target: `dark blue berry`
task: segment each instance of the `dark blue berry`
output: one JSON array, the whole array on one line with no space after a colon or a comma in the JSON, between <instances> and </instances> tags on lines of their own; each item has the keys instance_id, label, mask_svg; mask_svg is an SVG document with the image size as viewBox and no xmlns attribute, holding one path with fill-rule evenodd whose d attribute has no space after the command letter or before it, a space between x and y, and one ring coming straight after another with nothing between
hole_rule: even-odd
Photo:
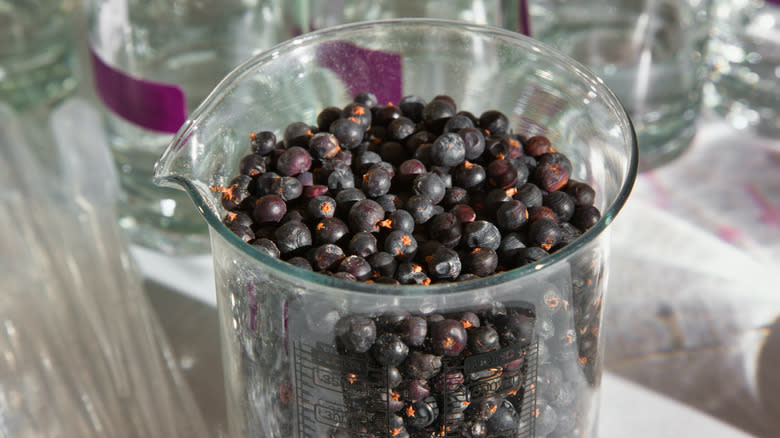
<instances>
[{"instance_id":1,"label":"dark blue berry","mask_svg":"<svg viewBox=\"0 0 780 438\"><path fill-rule=\"evenodd\" d=\"M389 192L392 182L390 174L386 170L379 168L370 168L362 177L362 181L361 188L366 195L370 197L378 197L386 194Z\"/></svg>"},{"instance_id":2,"label":"dark blue berry","mask_svg":"<svg viewBox=\"0 0 780 438\"><path fill-rule=\"evenodd\" d=\"M363 131L367 130L371 124L372 120L372 112L365 105L356 102L352 102L343 109L343 117L357 123L362 127Z\"/></svg>"},{"instance_id":3,"label":"dark blue berry","mask_svg":"<svg viewBox=\"0 0 780 438\"><path fill-rule=\"evenodd\" d=\"M353 149L360 145L365 131L360 124L346 118L342 118L336 120L331 123L329 130L331 134L335 135L338 140L340 145L348 149Z\"/></svg>"},{"instance_id":4,"label":"dark blue berry","mask_svg":"<svg viewBox=\"0 0 780 438\"><path fill-rule=\"evenodd\" d=\"M481 157L485 150L485 137L481 130L476 128L466 128L458 131L458 135L463 139L465 151L466 151L465 156L466 160L475 160Z\"/></svg>"},{"instance_id":5,"label":"dark blue berry","mask_svg":"<svg viewBox=\"0 0 780 438\"><path fill-rule=\"evenodd\" d=\"M393 120L400 118L403 114L400 108L391 104L376 108L374 121L375 125L380 126L386 126L390 124Z\"/></svg>"},{"instance_id":6,"label":"dark blue berry","mask_svg":"<svg viewBox=\"0 0 780 438\"><path fill-rule=\"evenodd\" d=\"M487 420L488 436L497 436L503 433L511 433L516 430L519 419L519 415L513 405L507 400L502 400L495 413Z\"/></svg>"},{"instance_id":7,"label":"dark blue berry","mask_svg":"<svg viewBox=\"0 0 780 438\"><path fill-rule=\"evenodd\" d=\"M263 131L250 134L250 143L251 149L254 154L265 156L271 153L275 147L277 140L275 134L269 131Z\"/></svg>"},{"instance_id":8,"label":"dark blue berry","mask_svg":"<svg viewBox=\"0 0 780 438\"><path fill-rule=\"evenodd\" d=\"M495 110L489 110L482 113L479 118L479 128L488 131L492 135L501 136L508 133L509 126L509 122L506 116L502 112Z\"/></svg>"},{"instance_id":9,"label":"dark blue berry","mask_svg":"<svg viewBox=\"0 0 780 438\"><path fill-rule=\"evenodd\" d=\"M430 396L424 399L413 401L404 412L406 416L406 424L413 429L423 429L433 424L439 416L438 402L434 397Z\"/></svg>"},{"instance_id":10,"label":"dark blue berry","mask_svg":"<svg viewBox=\"0 0 780 438\"><path fill-rule=\"evenodd\" d=\"M431 158L433 163L438 166L453 167L458 165L464 162L466 154L465 145L462 137L455 133L446 133L436 138L432 145Z\"/></svg>"},{"instance_id":11,"label":"dark blue berry","mask_svg":"<svg viewBox=\"0 0 780 438\"><path fill-rule=\"evenodd\" d=\"M280 222L287 212L287 207L285 201L280 196L272 194L261 196L256 202L253 211L253 218L256 223L263 223Z\"/></svg>"},{"instance_id":12,"label":"dark blue berry","mask_svg":"<svg viewBox=\"0 0 780 438\"><path fill-rule=\"evenodd\" d=\"M391 213L395 211L403 206L403 202L398 196L394 194L389 193L384 195L380 196L375 199L382 207L386 213Z\"/></svg>"},{"instance_id":13,"label":"dark blue berry","mask_svg":"<svg viewBox=\"0 0 780 438\"><path fill-rule=\"evenodd\" d=\"M348 216L349 226L352 232L356 233L361 231L372 232L379 230L379 223L384 217L385 213L383 208L375 201L367 199L356 201L350 209Z\"/></svg>"},{"instance_id":14,"label":"dark blue berry","mask_svg":"<svg viewBox=\"0 0 780 438\"><path fill-rule=\"evenodd\" d=\"M400 336L390 333L384 333L378 336L372 348L372 353L374 358L380 365L394 367L401 364L406 358L410 348L403 342Z\"/></svg>"},{"instance_id":15,"label":"dark blue berry","mask_svg":"<svg viewBox=\"0 0 780 438\"><path fill-rule=\"evenodd\" d=\"M479 188L486 180L487 177L485 169L479 164L466 161L456 167L453 174L453 182L456 186L463 187L464 189L472 191Z\"/></svg>"},{"instance_id":16,"label":"dark blue berry","mask_svg":"<svg viewBox=\"0 0 780 438\"><path fill-rule=\"evenodd\" d=\"M486 169L486 173L489 183L494 187L505 189L515 186L518 179L518 173L514 165L507 159L496 159L489 163Z\"/></svg>"},{"instance_id":17,"label":"dark blue berry","mask_svg":"<svg viewBox=\"0 0 780 438\"><path fill-rule=\"evenodd\" d=\"M340 219L336 217L324 218L313 226L313 236L314 242L318 244L331 243L339 243L349 232L347 225Z\"/></svg>"},{"instance_id":18,"label":"dark blue berry","mask_svg":"<svg viewBox=\"0 0 780 438\"><path fill-rule=\"evenodd\" d=\"M528 216L528 212L525 206L522 202L515 200L511 200L501 204L497 209L496 220L498 226L500 230L506 232L517 231L527 222Z\"/></svg>"},{"instance_id":19,"label":"dark blue berry","mask_svg":"<svg viewBox=\"0 0 780 438\"><path fill-rule=\"evenodd\" d=\"M316 119L317 126L319 131L324 132L328 132L332 123L340 118L342 114L342 109L335 107L327 107L321 111L318 115Z\"/></svg>"},{"instance_id":20,"label":"dark blue berry","mask_svg":"<svg viewBox=\"0 0 780 438\"><path fill-rule=\"evenodd\" d=\"M405 206L407 211L411 213L414 218L416 224L421 224L425 223L435 214L434 205L430 198L424 195L414 195L408 199Z\"/></svg>"},{"instance_id":21,"label":"dark blue berry","mask_svg":"<svg viewBox=\"0 0 780 438\"><path fill-rule=\"evenodd\" d=\"M495 251L490 248L481 248L477 247L463 254L461 258L462 262L462 268L465 273L468 273L483 277L494 273L498 265L498 257Z\"/></svg>"},{"instance_id":22,"label":"dark blue berry","mask_svg":"<svg viewBox=\"0 0 780 438\"><path fill-rule=\"evenodd\" d=\"M497 350L501 347L498 334L494 328L490 326L483 326L468 330L468 345L469 349L472 353L479 354Z\"/></svg>"},{"instance_id":23,"label":"dark blue berry","mask_svg":"<svg viewBox=\"0 0 780 438\"><path fill-rule=\"evenodd\" d=\"M309 258L314 269L320 271L331 269L344 259L345 255L342 249L337 245L329 243L314 248L310 254Z\"/></svg>"},{"instance_id":24,"label":"dark blue berry","mask_svg":"<svg viewBox=\"0 0 780 438\"><path fill-rule=\"evenodd\" d=\"M294 146L285 150L278 158L276 164L276 172L283 176L294 176L307 171L310 169L312 162L311 156L307 150L298 146Z\"/></svg>"},{"instance_id":25,"label":"dark blue berry","mask_svg":"<svg viewBox=\"0 0 780 438\"><path fill-rule=\"evenodd\" d=\"M309 149L313 157L319 159L330 159L335 157L341 150L338 140L334 135L327 132L320 132L311 137L309 141Z\"/></svg>"},{"instance_id":26,"label":"dark blue berry","mask_svg":"<svg viewBox=\"0 0 780 438\"><path fill-rule=\"evenodd\" d=\"M411 379L429 379L438 374L442 366L442 361L440 356L419 351L413 350L409 352L406 360L402 365L401 371Z\"/></svg>"},{"instance_id":27,"label":"dark blue berry","mask_svg":"<svg viewBox=\"0 0 780 438\"><path fill-rule=\"evenodd\" d=\"M432 279L445 280L453 281L460 275L461 269L461 261L456 251L445 247L441 247L434 253L428 261L428 271Z\"/></svg>"},{"instance_id":28,"label":"dark blue berry","mask_svg":"<svg viewBox=\"0 0 780 438\"><path fill-rule=\"evenodd\" d=\"M434 173L424 173L414 178L412 185L412 191L417 195L425 195L433 204L437 204L442 201L446 193L446 185L438 175Z\"/></svg>"},{"instance_id":29,"label":"dark blue berry","mask_svg":"<svg viewBox=\"0 0 780 438\"><path fill-rule=\"evenodd\" d=\"M524 149L524 152L530 156L537 157L547 153L554 152L550 141L546 136L539 135L528 138L523 145Z\"/></svg>"},{"instance_id":30,"label":"dark blue berry","mask_svg":"<svg viewBox=\"0 0 780 438\"><path fill-rule=\"evenodd\" d=\"M336 168L328 175L327 184L328 189L333 192L337 192L344 189L355 187L354 175L349 168Z\"/></svg>"},{"instance_id":31,"label":"dark blue berry","mask_svg":"<svg viewBox=\"0 0 780 438\"><path fill-rule=\"evenodd\" d=\"M404 96L400 101L398 106L401 110L403 115L415 122L419 122L422 121L423 115L423 111L426 105L426 101L421 97L414 95Z\"/></svg>"},{"instance_id":32,"label":"dark blue berry","mask_svg":"<svg viewBox=\"0 0 780 438\"><path fill-rule=\"evenodd\" d=\"M299 268L309 271L313 270L310 263L305 258L298 256L287 259L286 262L288 263Z\"/></svg>"},{"instance_id":33,"label":"dark blue berry","mask_svg":"<svg viewBox=\"0 0 780 438\"><path fill-rule=\"evenodd\" d=\"M263 253L270 257L275 258L279 258L280 254L279 250L274 242L267 238L260 238L252 241L251 245Z\"/></svg>"},{"instance_id":34,"label":"dark blue berry","mask_svg":"<svg viewBox=\"0 0 780 438\"><path fill-rule=\"evenodd\" d=\"M372 233L362 232L354 234L349 243L347 250L349 254L356 255L366 258L378 251L377 242L376 238Z\"/></svg>"},{"instance_id":35,"label":"dark blue berry","mask_svg":"<svg viewBox=\"0 0 780 438\"><path fill-rule=\"evenodd\" d=\"M601 217L600 211L595 206L589 205L591 206L581 206L576 208L572 218L571 219L571 223L578 228L584 231L589 229L599 221Z\"/></svg>"},{"instance_id":36,"label":"dark blue berry","mask_svg":"<svg viewBox=\"0 0 780 438\"><path fill-rule=\"evenodd\" d=\"M501 240L501 234L497 227L492 223L485 220L477 220L473 222L465 224L463 228L463 243L467 249L482 248L489 248L495 251L500 246Z\"/></svg>"},{"instance_id":37,"label":"dark blue berry","mask_svg":"<svg viewBox=\"0 0 780 438\"><path fill-rule=\"evenodd\" d=\"M293 146L301 146L305 147L308 143L309 138L313 135L311 127L307 124L303 122L294 122L286 126L283 137L285 147L289 148Z\"/></svg>"},{"instance_id":38,"label":"dark blue berry","mask_svg":"<svg viewBox=\"0 0 780 438\"><path fill-rule=\"evenodd\" d=\"M476 213L472 207L468 205L464 204L457 204L451 208L450 212L454 215L461 224L464 224L472 222L476 220Z\"/></svg>"},{"instance_id":39,"label":"dark blue berry","mask_svg":"<svg viewBox=\"0 0 780 438\"><path fill-rule=\"evenodd\" d=\"M435 216L427 223L428 234L430 238L439 242L443 245L450 248L457 246L461 239L462 233L462 226L456 215L450 212L445 212Z\"/></svg>"},{"instance_id":40,"label":"dark blue berry","mask_svg":"<svg viewBox=\"0 0 780 438\"><path fill-rule=\"evenodd\" d=\"M444 133L452 132L456 133L463 129L471 128L475 127L474 123L471 118L463 114L457 114L450 118L445 124L443 130Z\"/></svg>"},{"instance_id":41,"label":"dark blue berry","mask_svg":"<svg viewBox=\"0 0 780 438\"><path fill-rule=\"evenodd\" d=\"M435 354L449 356L457 356L465 349L467 342L467 333L465 328L461 325L459 321L451 319L445 319L432 324L429 328L431 343L431 348Z\"/></svg>"},{"instance_id":42,"label":"dark blue berry","mask_svg":"<svg viewBox=\"0 0 780 438\"><path fill-rule=\"evenodd\" d=\"M442 200L442 204L446 206L451 207L457 204L469 204L469 197L468 192L464 189L460 187L455 186L447 189L444 199Z\"/></svg>"},{"instance_id":43,"label":"dark blue berry","mask_svg":"<svg viewBox=\"0 0 780 438\"><path fill-rule=\"evenodd\" d=\"M534 336L535 318L535 314L532 312L510 311L504 316L497 318L496 323L496 329L499 335L501 344L506 346L513 345L520 345L522 346L530 344L533 340Z\"/></svg>"},{"instance_id":44,"label":"dark blue berry","mask_svg":"<svg viewBox=\"0 0 780 438\"><path fill-rule=\"evenodd\" d=\"M575 208L575 204L574 199L564 192L562 191L553 191L555 192L550 192L543 196L543 205L551 209L555 213L556 217L559 221L569 221L574 214Z\"/></svg>"},{"instance_id":45,"label":"dark blue berry","mask_svg":"<svg viewBox=\"0 0 780 438\"><path fill-rule=\"evenodd\" d=\"M588 206L593 205L595 198L595 190L589 184L576 180L570 178L567 183L562 189L565 192L573 198L576 206Z\"/></svg>"},{"instance_id":46,"label":"dark blue berry","mask_svg":"<svg viewBox=\"0 0 780 438\"><path fill-rule=\"evenodd\" d=\"M308 247L312 244L312 238L311 233L307 226L301 222L293 221L282 224L274 233L274 240L282 255L290 254L298 250Z\"/></svg>"},{"instance_id":47,"label":"dark blue berry","mask_svg":"<svg viewBox=\"0 0 780 438\"><path fill-rule=\"evenodd\" d=\"M522 248L517 251L515 258L515 266L522 266L528 264L537 262L548 256L549 254L547 251L540 247L532 246L533 247Z\"/></svg>"},{"instance_id":48,"label":"dark blue berry","mask_svg":"<svg viewBox=\"0 0 780 438\"><path fill-rule=\"evenodd\" d=\"M399 209L388 215L388 218L379 224L383 227L388 228L392 231L402 231L410 234L413 233L415 226L415 221L413 216L407 210Z\"/></svg>"},{"instance_id":49,"label":"dark blue berry","mask_svg":"<svg viewBox=\"0 0 780 438\"><path fill-rule=\"evenodd\" d=\"M271 184L270 188L271 192L281 197L283 200L288 201L296 199L302 195L303 190L303 186L299 180L295 177L289 177L287 176L274 179Z\"/></svg>"},{"instance_id":50,"label":"dark blue berry","mask_svg":"<svg viewBox=\"0 0 780 438\"><path fill-rule=\"evenodd\" d=\"M339 346L343 351L351 353L367 353L375 341L377 333L376 326L373 320L366 317L354 315L350 315L339 320L335 328Z\"/></svg>"},{"instance_id":51,"label":"dark blue berry","mask_svg":"<svg viewBox=\"0 0 780 438\"><path fill-rule=\"evenodd\" d=\"M418 246L417 241L412 235L411 233L399 230L390 232L385 239L384 246L384 251L389 253L399 260L403 261L412 259L417 251Z\"/></svg>"},{"instance_id":52,"label":"dark blue berry","mask_svg":"<svg viewBox=\"0 0 780 438\"><path fill-rule=\"evenodd\" d=\"M337 206L337 213L340 215L346 215L354 203L367 198L364 192L358 188L353 187L343 189L337 192L335 199Z\"/></svg>"},{"instance_id":53,"label":"dark blue berry","mask_svg":"<svg viewBox=\"0 0 780 438\"><path fill-rule=\"evenodd\" d=\"M333 217L335 215L337 206L336 201L332 198L328 196L317 196L308 201L306 209L308 216L316 220Z\"/></svg>"},{"instance_id":54,"label":"dark blue berry","mask_svg":"<svg viewBox=\"0 0 780 438\"><path fill-rule=\"evenodd\" d=\"M410 284L425 285L430 284L431 280L424 271L424 268L418 264L410 262L400 262L396 270L395 277L401 284Z\"/></svg>"},{"instance_id":55,"label":"dark blue berry","mask_svg":"<svg viewBox=\"0 0 780 438\"><path fill-rule=\"evenodd\" d=\"M416 126L414 121L407 117L399 117L391 122L388 126L388 130L389 138L396 141L403 141L415 133Z\"/></svg>"},{"instance_id":56,"label":"dark blue berry","mask_svg":"<svg viewBox=\"0 0 780 438\"><path fill-rule=\"evenodd\" d=\"M535 220L529 224L527 235L530 243L547 250L558 243L562 236L561 230L558 224L555 220L543 217Z\"/></svg>"},{"instance_id":57,"label":"dark blue berry","mask_svg":"<svg viewBox=\"0 0 780 438\"><path fill-rule=\"evenodd\" d=\"M349 255L340 262L337 268L337 272L346 272L354 276L359 281L365 281L372 277L372 270L370 264L362 257L355 255Z\"/></svg>"},{"instance_id":58,"label":"dark blue berry","mask_svg":"<svg viewBox=\"0 0 780 438\"><path fill-rule=\"evenodd\" d=\"M395 274L397 266L397 261L393 255L384 251L379 251L367 257L367 260L371 266L373 271L381 276L393 278Z\"/></svg>"},{"instance_id":59,"label":"dark blue berry","mask_svg":"<svg viewBox=\"0 0 780 438\"><path fill-rule=\"evenodd\" d=\"M265 172L267 163L266 157L253 153L245 156L240 160L239 165L239 171L241 175L255 176Z\"/></svg>"}]
</instances>

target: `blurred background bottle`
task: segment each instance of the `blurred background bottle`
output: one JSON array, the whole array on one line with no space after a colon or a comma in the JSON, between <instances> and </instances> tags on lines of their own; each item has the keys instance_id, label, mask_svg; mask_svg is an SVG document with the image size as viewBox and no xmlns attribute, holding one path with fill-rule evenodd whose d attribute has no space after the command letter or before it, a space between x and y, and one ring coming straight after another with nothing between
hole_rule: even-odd
<instances>
[{"instance_id":1,"label":"blurred background bottle","mask_svg":"<svg viewBox=\"0 0 780 438\"><path fill-rule=\"evenodd\" d=\"M681 154L688 148L696 131L695 123L701 108L703 84L707 76L705 54L710 27L710 0L529 0L530 29L521 29L533 37L554 46L590 67L617 95L629 113L637 131L640 154L640 168L646 170L668 162Z\"/></svg>"},{"instance_id":2,"label":"blurred background bottle","mask_svg":"<svg viewBox=\"0 0 780 438\"><path fill-rule=\"evenodd\" d=\"M105 121L108 138L120 177L122 196L120 203L120 224L134 243L172 254L203 253L208 251L207 227L184 192L156 187L152 181L154 163L188 115L208 94L226 74L250 56L270 47L279 40L280 0L224 0L217 2L194 0L84 0L89 30L89 47L96 90L105 107Z\"/></svg>"},{"instance_id":3,"label":"blurred background bottle","mask_svg":"<svg viewBox=\"0 0 780 438\"><path fill-rule=\"evenodd\" d=\"M72 14L76 0L0 0L0 102L5 102L18 111L23 111L40 103L49 103L60 99L75 89L77 82L75 75L74 44L71 24Z\"/></svg>"},{"instance_id":4,"label":"blurred background bottle","mask_svg":"<svg viewBox=\"0 0 780 438\"><path fill-rule=\"evenodd\" d=\"M419 17L458 20L476 24L491 25L516 30L518 17L517 7L520 2L516 0L379 0L372 1L350 0L330 0L326 1L308 0L284 1L284 10L285 28L290 29L294 35L335 25L359 21Z\"/></svg>"},{"instance_id":5,"label":"blurred background bottle","mask_svg":"<svg viewBox=\"0 0 780 438\"><path fill-rule=\"evenodd\" d=\"M711 82L707 84L705 96L707 105L723 116L737 129L753 129L758 135L780 139L780 0L715 0L713 35L710 46L710 60L712 65Z\"/></svg>"}]
</instances>

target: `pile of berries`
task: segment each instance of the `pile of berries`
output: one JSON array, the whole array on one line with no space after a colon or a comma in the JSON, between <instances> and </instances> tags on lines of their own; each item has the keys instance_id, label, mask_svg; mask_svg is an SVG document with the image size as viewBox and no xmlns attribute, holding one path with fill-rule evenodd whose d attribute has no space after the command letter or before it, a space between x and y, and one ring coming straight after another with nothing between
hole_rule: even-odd
<instances>
[{"instance_id":1,"label":"pile of berries","mask_svg":"<svg viewBox=\"0 0 780 438\"><path fill-rule=\"evenodd\" d=\"M424 316L405 313L387 314L375 317L352 315L343 317L336 326L336 343L342 358L342 387L348 423L330 436L353 436L407 438L416 437L459 437L464 438L515 437L528 427L534 412L534 360L530 357L536 314L531 304L508 307L497 305L489 310L444 315L435 313ZM350 435L347 431L362 433L357 435Z\"/></svg>"},{"instance_id":2,"label":"pile of berries","mask_svg":"<svg viewBox=\"0 0 780 438\"><path fill-rule=\"evenodd\" d=\"M348 280L393 284L426 284L473 279L532 263L567 245L600 219L600 212L594 205L595 190L588 184L571 178L572 163L543 136L526 137L511 131L506 115L491 109L477 116L457 109L453 98L441 94L428 102L417 96L406 96L397 104L379 105L371 93L361 93L343 108L327 107L318 114L315 126L300 121L288 124L280 140L270 130L250 134L251 152L239 161L239 174L226 186L213 186L211 190L221 193L225 225L242 239L268 255L309 270Z\"/></svg>"}]
</instances>

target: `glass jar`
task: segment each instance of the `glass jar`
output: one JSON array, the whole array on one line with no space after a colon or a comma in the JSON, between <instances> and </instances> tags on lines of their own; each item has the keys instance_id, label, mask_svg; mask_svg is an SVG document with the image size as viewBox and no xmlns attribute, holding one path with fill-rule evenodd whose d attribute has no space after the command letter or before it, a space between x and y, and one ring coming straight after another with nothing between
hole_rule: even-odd
<instances>
[{"instance_id":1,"label":"glass jar","mask_svg":"<svg viewBox=\"0 0 780 438\"><path fill-rule=\"evenodd\" d=\"M231 69L252 55L268 48L278 41L279 6L277 0L205 2L198 0L85 0L89 29L89 45L96 91L103 104L105 128L119 174L122 193L120 201L120 224L134 243L172 254L208 253L208 240L206 228L186 197L180 192L155 186L152 180L154 162L190 113Z\"/></svg>"},{"instance_id":2,"label":"glass jar","mask_svg":"<svg viewBox=\"0 0 780 438\"><path fill-rule=\"evenodd\" d=\"M486 430L489 437L596 436L599 388L602 368L601 324L608 266L609 226L631 191L637 168L636 140L630 121L614 95L588 69L551 48L516 33L454 21L407 19L345 25L303 35L249 60L226 77L181 130L156 165L157 181L185 189L209 224L216 277L217 300L231 431L234 436L272 437L341 436L461 436ZM573 176L594 186L603 218L574 242L536 263L476 280L425 286L396 286L347 281L305 270L269 256L241 239L224 225L220 196L209 188L227 185L249 147L249 132L271 130L280 136L290 121L312 121L325 107L344 104L361 91L374 93L380 102L399 102L400 96L449 94L462 107L478 114L491 108L504 112L517 133L545 135L574 162ZM435 343L433 333L452 323L462 327L492 326L501 337L500 349L464 357ZM403 362L376 366L369 350L344 347L370 344L404 325L409 351Z\"/></svg>"}]
</instances>

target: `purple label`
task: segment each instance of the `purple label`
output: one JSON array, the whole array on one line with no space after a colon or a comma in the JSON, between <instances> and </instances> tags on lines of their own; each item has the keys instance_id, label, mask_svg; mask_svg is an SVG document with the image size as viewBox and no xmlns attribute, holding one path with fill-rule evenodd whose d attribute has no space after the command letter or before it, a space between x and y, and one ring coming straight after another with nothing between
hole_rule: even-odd
<instances>
[{"instance_id":1,"label":"purple label","mask_svg":"<svg viewBox=\"0 0 780 438\"><path fill-rule=\"evenodd\" d=\"M518 23L519 27L518 31L524 35L531 37L531 27L529 9L528 4L528 0L519 0L518 7Z\"/></svg>"},{"instance_id":2,"label":"purple label","mask_svg":"<svg viewBox=\"0 0 780 438\"><path fill-rule=\"evenodd\" d=\"M90 49L96 88L104 104L119 116L146 129L167 133L176 133L181 126L187 119L186 97L182 89L174 84L154 82L133 77L105 63L94 51Z\"/></svg>"},{"instance_id":3,"label":"purple label","mask_svg":"<svg viewBox=\"0 0 780 438\"><path fill-rule=\"evenodd\" d=\"M346 85L349 93L353 96L361 92L370 92L374 94L380 104L398 103L402 96L402 60L400 54L384 51L366 49L345 41L334 41L320 45L317 54L317 61L320 65L334 71Z\"/></svg>"}]
</instances>

